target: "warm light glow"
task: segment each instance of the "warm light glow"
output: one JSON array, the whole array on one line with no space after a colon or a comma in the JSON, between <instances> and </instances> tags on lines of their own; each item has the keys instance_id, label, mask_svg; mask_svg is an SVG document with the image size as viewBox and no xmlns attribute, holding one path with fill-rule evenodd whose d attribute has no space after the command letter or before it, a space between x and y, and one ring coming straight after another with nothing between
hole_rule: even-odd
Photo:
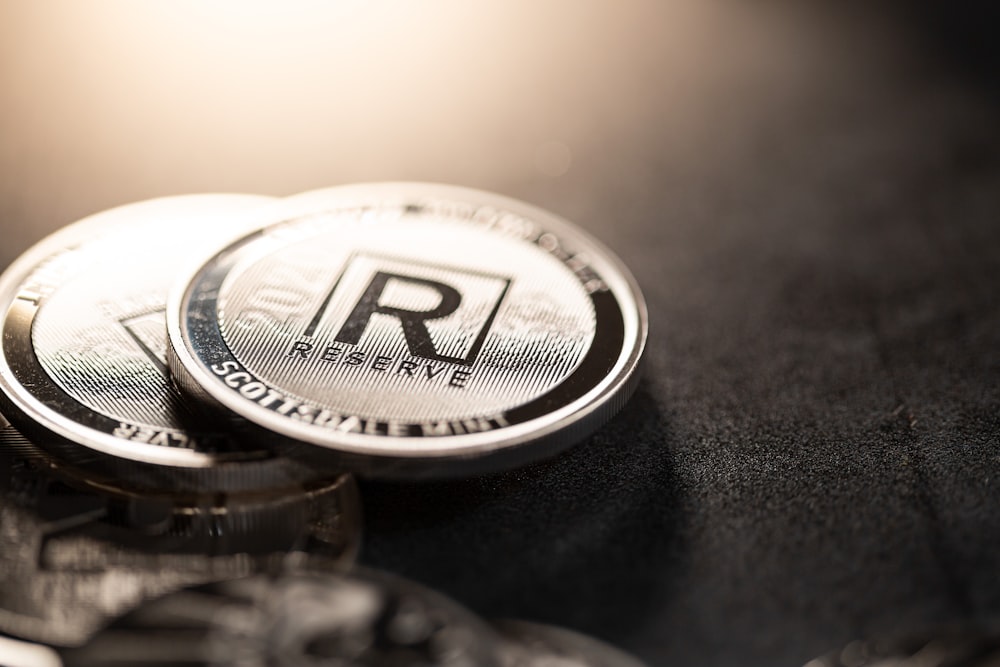
<instances>
[{"instance_id":1,"label":"warm light glow","mask_svg":"<svg viewBox=\"0 0 1000 667\"><path fill-rule=\"evenodd\" d=\"M47 146L36 146L37 154L60 153L62 168L88 171L96 162L128 165L127 179L163 186L185 174L198 174L201 182L278 194L349 180L415 177L467 182L559 176L588 154L583 145L610 130L602 121L646 81L618 76L646 48L658 50L657 66L645 72L684 90L694 79L692 64L681 57L701 32L705 12L686 2L668 9L564 0L547 3L309 1L291 3L224 1L139 2L112 0L78 3L43 0L18 7L0 37L17 57L8 62L9 85L20 92L8 110L7 123L41 125Z\"/></svg>"}]
</instances>

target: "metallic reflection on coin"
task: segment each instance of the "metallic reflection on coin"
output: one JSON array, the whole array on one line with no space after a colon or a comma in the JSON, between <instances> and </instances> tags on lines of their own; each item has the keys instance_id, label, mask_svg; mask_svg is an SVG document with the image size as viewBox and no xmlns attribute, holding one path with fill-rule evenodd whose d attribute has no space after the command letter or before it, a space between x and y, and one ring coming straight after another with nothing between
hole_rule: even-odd
<instances>
[{"instance_id":1,"label":"metallic reflection on coin","mask_svg":"<svg viewBox=\"0 0 1000 667\"><path fill-rule=\"evenodd\" d=\"M34 643L26 642L0 635L0 666L5 667L62 667L63 663L56 651L49 647Z\"/></svg>"},{"instance_id":2,"label":"metallic reflection on coin","mask_svg":"<svg viewBox=\"0 0 1000 667\"><path fill-rule=\"evenodd\" d=\"M484 622L445 597L396 577L365 570L337 573L317 571L313 560L297 572L287 572L273 576L258 576L174 593L147 604L111 625L85 647L62 654L67 667L169 665L220 667L413 667L507 667L502 656L502 641Z\"/></svg>"},{"instance_id":3,"label":"metallic reflection on coin","mask_svg":"<svg viewBox=\"0 0 1000 667\"><path fill-rule=\"evenodd\" d=\"M121 492L64 472L45 451L36 448L10 426L0 431L0 633L60 646L80 645L104 624L145 600L186 586L228 579L267 569L286 558L286 552L308 552L345 565L354 561L359 544L358 493L352 477L346 474L324 485L296 491L285 489L275 493L138 495Z\"/></svg>"},{"instance_id":4,"label":"metallic reflection on coin","mask_svg":"<svg viewBox=\"0 0 1000 667\"><path fill-rule=\"evenodd\" d=\"M566 629L522 621L504 620L491 624L508 642L506 667L644 667L643 663L619 650L597 640Z\"/></svg>"},{"instance_id":5,"label":"metallic reflection on coin","mask_svg":"<svg viewBox=\"0 0 1000 667\"><path fill-rule=\"evenodd\" d=\"M35 245L0 277L0 311L3 315L3 344L0 353L0 403L8 418L26 435L58 455L65 464L78 466L117 484L131 483L136 489L163 488L179 491L205 489L220 491L291 486L316 476L316 471L277 457L263 446L248 449L228 432L234 424L207 421L184 402L167 375L164 311L167 293L177 277L178 268L217 244L254 228L253 213L274 199L248 195L191 195L146 201L102 212L62 229Z\"/></svg>"},{"instance_id":6,"label":"metallic reflection on coin","mask_svg":"<svg viewBox=\"0 0 1000 667\"><path fill-rule=\"evenodd\" d=\"M842 649L808 662L804 667L1000 667L1000 622L995 621L990 623L948 626L925 632L893 637L885 637L851 642Z\"/></svg>"},{"instance_id":7,"label":"metallic reflection on coin","mask_svg":"<svg viewBox=\"0 0 1000 667\"><path fill-rule=\"evenodd\" d=\"M539 209L496 195L454 187L416 184L373 184L318 191L286 199L284 220L225 247L194 275L187 288L172 295L168 312L171 367L185 389L294 442L306 442L334 451L354 468L372 475L430 476L487 470L528 461L577 442L613 415L633 392L648 327L644 303L631 274L607 249L573 225Z\"/></svg>"}]
</instances>

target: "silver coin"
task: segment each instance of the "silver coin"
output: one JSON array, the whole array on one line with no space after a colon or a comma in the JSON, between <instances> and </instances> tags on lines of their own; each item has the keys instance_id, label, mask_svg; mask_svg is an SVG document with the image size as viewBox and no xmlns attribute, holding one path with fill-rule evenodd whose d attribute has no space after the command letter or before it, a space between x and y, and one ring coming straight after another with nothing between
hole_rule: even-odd
<instances>
[{"instance_id":1,"label":"silver coin","mask_svg":"<svg viewBox=\"0 0 1000 667\"><path fill-rule=\"evenodd\" d=\"M349 474L310 490L201 495L138 495L120 492L64 472L47 453L34 446L10 426L0 431L0 633L59 646L75 646L87 642L105 623L148 599L188 586L229 579L271 569L294 552L346 565L354 562L359 544L357 488Z\"/></svg>"},{"instance_id":2,"label":"silver coin","mask_svg":"<svg viewBox=\"0 0 1000 667\"><path fill-rule=\"evenodd\" d=\"M85 646L62 654L67 667L126 665L181 665L213 667L364 667L401 667L415 665L427 667L506 667L503 642L485 623L460 606L437 593L394 576L359 568L348 572L319 571L313 560L293 570L266 576L261 575L174 593L146 604L111 625Z\"/></svg>"},{"instance_id":3,"label":"silver coin","mask_svg":"<svg viewBox=\"0 0 1000 667\"><path fill-rule=\"evenodd\" d=\"M590 637L563 628L522 621L505 620L493 622L493 627L508 641L505 667L643 667L643 663L622 651Z\"/></svg>"},{"instance_id":4,"label":"silver coin","mask_svg":"<svg viewBox=\"0 0 1000 667\"><path fill-rule=\"evenodd\" d=\"M0 635L0 666L5 667L63 667L63 663L57 652L49 647L35 643L22 641Z\"/></svg>"},{"instance_id":5,"label":"silver coin","mask_svg":"<svg viewBox=\"0 0 1000 667\"><path fill-rule=\"evenodd\" d=\"M276 456L264 446L249 449L229 432L234 424L207 420L184 401L169 379L166 360L165 299L181 265L228 238L255 228L254 212L274 199L248 195L192 195L146 201L102 212L65 228L38 243L0 275L0 311L3 315L3 343L0 349L0 405L13 423L39 445L57 453L64 464L78 466L113 483L181 491L199 489L221 491L293 485L316 477L317 471Z\"/></svg>"},{"instance_id":6,"label":"silver coin","mask_svg":"<svg viewBox=\"0 0 1000 667\"><path fill-rule=\"evenodd\" d=\"M285 438L326 448L357 470L373 475L431 476L485 470L538 458L578 441L612 416L633 392L648 330L644 303L633 277L611 252L575 226L535 207L496 195L455 187L419 184L374 184L327 189L286 199L283 219L222 249L172 295L167 313L171 367L183 388Z\"/></svg>"}]
</instances>

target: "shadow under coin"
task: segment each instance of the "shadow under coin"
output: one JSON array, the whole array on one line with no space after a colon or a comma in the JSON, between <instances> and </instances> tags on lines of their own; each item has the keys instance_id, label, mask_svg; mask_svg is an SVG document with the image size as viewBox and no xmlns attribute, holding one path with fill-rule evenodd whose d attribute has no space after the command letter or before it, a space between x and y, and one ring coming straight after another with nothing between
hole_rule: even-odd
<instances>
[{"instance_id":1,"label":"shadow under coin","mask_svg":"<svg viewBox=\"0 0 1000 667\"><path fill-rule=\"evenodd\" d=\"M530 619L570 627L615 642L627 639L650 610L662 607L661 597L669 594L682 569L679 535L684 518L682 496L675 475L673 434L646 381L619 415L588 440L552 460L511 471L457 481L411 483L363 482L362 491L367 531L361 559L368 565L398 572L447 593L483 616Z\"/></svg>"}]
</instances>

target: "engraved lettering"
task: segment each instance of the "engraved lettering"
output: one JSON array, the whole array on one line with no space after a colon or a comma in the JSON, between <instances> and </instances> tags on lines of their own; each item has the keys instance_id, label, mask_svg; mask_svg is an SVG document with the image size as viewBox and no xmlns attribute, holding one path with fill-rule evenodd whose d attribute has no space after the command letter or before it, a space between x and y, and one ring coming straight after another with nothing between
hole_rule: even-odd
<instances>
[{"instance_id":1,"label":"engraved lettering","mask_svg":"<svg viewBox=\"0 0 1000 667\"><path fill-rule=\"evenodd\" d=\"M291 357L298 355L298 358L307 359L313 347L313 344L305 341L299 341L294 344L292 349L287 355Z\"/></svg>"},{"instance_id":2,"label":"engraved lettering","mask_svg":"<svg viewBox=\"0 0 1000 667\"><path fill-rule=\"evenodd\" d=\"M343 418L339 415L334 414L329 411L324 409L319 412L314 418L313 423L318 426L333 428L340 424Z\"/></svg>"},{"instance_id":3,"label":"engraved lettering","mask_svg":"<svg viewBox=\"0 0 1000 667\"><path fill-rule=\"evenodd\" d=\"M315 409L309 406L303 405L298 405L295 410L289 415L290 419L307 423L313 423L315 416Z\"/></svg>"},{"instance_id":4,"label":"engraved lettering","mask_svg":"<svg viewBox=\"0 0 1000 667\"><path fill-rule=\"evenodd\" d=\"M452 433L449 422L445 421L439 421L437 422L428 422L421 425L421 429L424 436L442 436L451 435Z\"/></svg>"},{"instance_id":5,"label":"engraved lettering","mask_svg":"<svg viewBox=\"0 0 1000 667\"><path fill-rule=\"evenodd\" d=\"M466 432L469 433L479 432L492 430L492 425L487 421L483 419L469 419L465 420L462 420L461 424Z\"/></svg>"},{"instance_id":6,"label":"engraved lettering","mask_svg":"<svg viewBox=\"0 0 1000 667\"><path fill-rule=\"evenodd\" d=\"M362 424L360 418L356 416L350 416L343 419L337 427L337 430L344 432L360 432Z\"/></svg>"},{"instance_id":7,"label":"engraved lettering","mask_svg":"<svg viewBox=\"0 0 1000 667\"><path fill-rule=\"evenodd\" d=\"M239 371L228 375L223 379L226 385L232 388L239 388L244 383L252 380L252 376L248 373L244 371Z\"/></svg>"},{"instance_id":8,"label":"engraved lettering","mask_svg":"<svg viewBox=\"0 0 1000 667\"><path fill-rule=\"evenodd\" d=\"M584 253L572 254L565 249L557 236L549 232L544 232L534 242L541 248L563 263L578 279L588 294L605 291L609 289L607 285L592 267L590 258Z\"/></svg>"},{"instance_id":9,"label":"engraved lettering","mask_svg":"<svg viewBox=\"0 0 1000 667\"><path fill-rule=\"evenodd\" d=\"M138 442L147 443L156 435L156 431L147 427L140 427L133 436L131 440Z\"/></svg>"},{"instance_id":10,"label":"engraved lettering","mask_svg":"<svg viewBox=\"0 0 1000 667\"><path fill-rule=\"evenodd\" d=\"M460 388L465 388L467 382L472 373L464 370L454 370L449 381L449 386Z\"/></svg>"},{"instance_id":11,"label":"engraved lettering","mask_svg":"<svg viewBox=\"0 0 1000 667\"><path fill-rule=\"evenodd\" d=\"M235 320L234 325L243 328L261 326L271 326L281 324L294 317L303 315L302 311L310 296L308 290L296 289L296 285L308 285L312 281L308 271L294 265L283 265L275 269L268 277L272 283L263 285L255 291L246 306Z\"/></svg>"},{"instance_id":12,"label":"engraved lettering","mask_svg":"<svg viewBox=\"0 0 1000 667\"><path fill-rule=\"evenodd\" d=\"M254 381L243 385L239 390L240 395L251 400L256 400L267 394L268 388L262 383L258 381Z\"/></svg>"},{"instance_id":13,"label":"engraved lettering","mask_svg":"<svg viewBox=\"0 0 1000 667\"><path fill-rule=\"evenodd\" d=\"M344 348L336 346L327 346L318 358L324 362L349 366L365 366L367 370L374 372L386 372L393 371L395 375L410 377L419 377L427 381L432 381L445 372L450 370L447 381L449 386L457 388L465 388L474 373L466 368L450 369L446 366L439 366L427 363L421 364L415 361L405 359L397 361L396 357L375 354L366 350L355 350L345 355ZM281 395L274 392L257 401L265 407L271 407ZM237 374L233 384L227 383L234 388L239 388L238 383L249 381L250 377L244 374ZM291 409L285 409L282 414L286 413ZM222 369L213 369L218 373ZM304 352L308 355L312 352Z\"/></svg>"},{"instance_id":14,"label":"engraved lettering","mask_svg":"<svg viewBox=\"0 0 1000 667\"><path fill-rule=\"evenodd\" d=\"M368 326L372 316L377 313L392 316L399 320L408 347L412 355L437 360L446 360L436 350L425 321L447 317L457 310L462 300L461 294L452 286L436 281L393 273L377 271L365 291L335 338L337 342L352 345L357 345ZM436 291L440 297L438 305L428 310L410 310L380 304L380 299L391 280L415 284Z\"/></svg>"},{"instance_id":15,"label":"engraved lettering","mask_svg":"<svg viewBox=\"0 0 1000 667\"><path fill-rule=\"evenodd\" d=\"M170 430L158 429L121 422L112 432L114 436L126 440L164 447L185 448L194 448L195 441L182 432Z\"/></svg>"},{"instance_id":16,"label":"engraved lettering","mask_svg":"<svg viewBox=\"0 0 1000 667\"><path fill-rule=\"evenodd\" d=\"M285 397L283 397L281 405L274 410L283 415L288 415L292 409L297 407L301 407L296 400Z\"/></svg>"},{"instance_id":17,"label":"engraved lettering","mask_svg":"<svg viewBox=\"0 0 1000 667\"><path fill-rule=\"evenodd\" d=\"M421 435L429 437L436 437L489 431L505 427L510 425L507 419L501 414L454 421L435 421L427 422L417 425Z\"/></svg>"},{"instance_id":18,"label":"engraved lettering","mask_svg":"<svg viewBox=\"0 0 1000 667\"><path fill-rule=\"evenodd\" d=\"M265 395L256 402L263 407L268 407L278 401L284 399L284 397L273 389L267 389L266 395Z\"/></svg>"},{"instance_id":19,"label":"engraved lettering","mask_svg":"<svg viewBox=\"0 0 1000 667\"><path fill-rule=\"evenodd\" d=\"M164 446L170 446L171 442L168 432L160 431L149 440L149 443L153 445Z\"/></svg>"},{"instance_id":20,"label":"engraved lettering","mask_svg":"<svg viewBox=\"0 0 1000 667\"><path fill-rule=\"evenodd\" d=\"M131 439L131 436L137 431L137 427L129 424L120 423L118 427L113 430L112 435L119 438L126 439Z\"/></svg>"},{"instance_id":21,"label":"engraved lettering","mask_svg":"<svg viewBox=\"0 0 1000 667\"><path fill-rule=\"evenodd\" d=\"M328 346L325 350L322 356L320 357L322 361L331 362L336 361L342 352L342 348L333 346Z\"/></svg>"},{"instance_id":22,"label":"engraved lettering","mask_svg":"<svg viewBox=\"0 0 1000 667\"><path fill-rule=\"evenodd\" d=\"M223 376L238 370L240 367L238 363L233 361L226 361L219 364L215 364L211 366L211 369L216 375Z\"/></svg>"},{"instance_id":23,"label":"engraved lettering","mask_svg":"<svg viewBox=\"0 0 1000 667\"><path fill-rule=\"evenodd\" d=\"M226 361L210 367L224 384L237 391L240 395L262 407L294 420L346 433L399 437L460 435L487 431L510 425L502 415L498 415L449 421L435 421L420 423L369 420L356 415L344 415L301 402L270 387L246 371L236 361ZM359 366L370 359L367 369L376 372L386 372L395 368L396 374L408 377L422 377L428 382L450 370L447 381L450 386L463 389L474 373L464 369L451 369L446 365L423 364L423 371L418 373L419 366L416 362L405 360L396 363L394 358L386 355L370 355L366 352L356 350L341 359L342 363ZM193 446L193 442L181 434L122 423L114 431L116 436L135 441L175 447Z\"/></svg>"}]
</instances>

